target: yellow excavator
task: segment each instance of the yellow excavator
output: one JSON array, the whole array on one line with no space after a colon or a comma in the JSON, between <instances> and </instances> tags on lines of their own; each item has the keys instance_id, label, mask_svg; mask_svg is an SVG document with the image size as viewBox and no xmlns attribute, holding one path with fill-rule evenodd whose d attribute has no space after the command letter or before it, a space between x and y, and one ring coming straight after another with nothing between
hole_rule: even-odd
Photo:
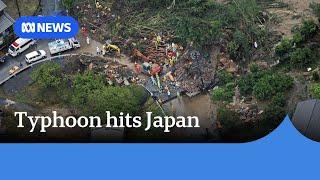
<instances>
[{"instance_id":1,"label":"yellow excavator","mask_svg":"<svg viewBox=\"0 0 320 180\"><path fill-rule=\"evenodd\" d=\"M120 55L121 53L121 52L120 48L116 45L110 44L111 43L106 43L103 47L106 52L109 53L116 52L117 55Z\"/></svg>"}]
</instances>

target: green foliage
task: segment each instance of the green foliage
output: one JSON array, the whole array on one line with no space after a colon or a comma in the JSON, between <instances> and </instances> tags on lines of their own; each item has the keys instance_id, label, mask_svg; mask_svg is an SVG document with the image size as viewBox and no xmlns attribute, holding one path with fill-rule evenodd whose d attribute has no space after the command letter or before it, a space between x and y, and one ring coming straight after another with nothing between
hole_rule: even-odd
<instances>
[{"instance_id":1,"label":"green foliage","mask_svg":"<svg viewBox=\"0 0 320 180\"><path fill-rule=\"evenodd\" d=\"M317 24L312 20L305 20L307 21L303 21L302 25L296 29L294 30L293 30L296 35L295 36L299 36L299 38L296 37L295 40L295 42L300 42L308 40L314 36L317 32L318 28Z\"/></svg>"},{"instance_id":2,"label":"green foliage","mask_svg":"<svg viewBox=\"0 0 320 180\"><path fill-rule=\"evenodd\" d=\"M233 82L234 78L232 74L228 73L229 72L222 70L224 71L220 71L217 73L217 77L219 80L218 86L219 84L219 86L223 86L229 83Z\"/></svg>"},{"instance_id":3,"label":"green foliage","mask_svg":"<svg viewBox=\"0 0 320 180\"><path fill-rule=\"evenodd\" d=\"M293 44L291 40L287 38L284 38L276 47L275 51L277 55L282 56L283 56L291 50L293 46Z\"/></svg>"},{"instance_id":4,"label":"green foliage","mask_svg":"<svg viewBox=\"0 0 320 180\"><path fill-rule=\"evenodd\" d=\"M267 73L263 71L256 65L254 64L250 66L250 69L251 73L245 75L240 77L240 78L237 83L239 87L240 91L242 95L251 95L256 82L265 74Z\"/></svg>"},{"instance_id":5,"label":"green foliage","mask_svg":"<svg viewBox=\"0 0 320 180\"><path fill-rule=\"evenodd\" d=\"M134 86L126 88L120 87L103 87L105 88L95 90L93 93L89 94L88 98L88 102L86 104L88 113L92 113L100 116L103 117L105 116L105 111L110 111L112 115L118 116L121 112L126 113L124 114L129 113L132 115L137 114L140 109L142 95L143 90L140 88Z\"/></svg>"},{"instance_id":6,"label":"green foliage","mask_svg":"<svg viewBox=\"0 0 320 180\"><path fill-rule=\"evenodd\" d=\"M259 74L257 73L261 72L261 67L260 69L259 65L255 64L251 64L249 67L251 73L254 74Z\"/></svg>"},{"instance_id":7,"label":"green foliage","mask_svg":"<svg viewBox=\"0 0 320 180\"><path fill-rule=\"evenodd\" d=\"M253 74L248 74L243 76L238 80L238 82L239 88L242 95L251 95L253 90L253 87L255 83L255 80Z\"/></svg>"},{"instance_id":8,"label":"green foliage","mask_svg":"<svg viewBox=\"0 0 320 180\"><path fill-rule=\"evenodd\" d=\"M247 35L242 32L238 30L233 34L233 40L229 43L228 48L229 53L232 59L239 61L246 57L248 57L249 53L251 48L250 49L250 45Z\"/></svg>"},{"instance_id":9,"label":"green foliage","mask_svg":"<svg viewBox=\"0 0 320 180\"><path fill-rule=\"evenodd\" d=\"M283 107L287 106L286 105L286 98L284 94L285 93L280 93L276 94L272 99L272 103L271 101L272 106Z\"/></svg>"},{"instance_id":10,"label":"green foliage","mask_svg":"<svg viewBox=\"0 0 320 180\"><path fill-rule=\"evenodd\" d=\"M297 48L296 50L291 53L290 52L289 58L290 56L290 64L293 66L291 67L300 68L304 68L306 67L314 61L314 55L311 49L307 48Z\"/></svg>"},{"instance_id":11,"label":"green foliage","mask_svg":"<svg viewBox=\"0 0 320 180\"><path fill-rule=\"evenodd\" d=\"M314 97L315 98L320 99L320 84L318 83L316 84L314 84L311 89L311 92Z\"/></svg>"},{"instance_id":12,"label":"green foliage","mask_svg":"<svg viewBox=\"0 0 320 180\"><path fill-rule=\"evenodd\" d=\"M85 113L99 115L104 118L105 114L105 111L111 111L112 115L119 115L120 112L135 114L137 113L142 103L143 103L141 99L146 96L143 89L139 87L134 86L128 87L119 87L105 86L104 82L102 77L94 74L91 72L87 72L83 74L76 74L73 79L73 85L71 98L72 100L72 104L80 109Z\"/></svg>"},{"instance_id":13,"label":"green foliage","mask_svg":"<svg viewBox=\"0 0 320 180\"><path fill-rule=\"evenodd\" d=\"M207 45L211 45L219 40L224 36L224 28L233 29L239 29L243 36L242 38L249 42L249 39L260 39L265 34L256 26L256 18L261 8L257 4L255 0L236 0L226 4L217 3L216 1L208 0L175 0L175 6L168 9L174 0L165 0L161 1L155 0L129 0L127 1L119 1L119 6L121 6L119 14L126 14L118 21L109 23L114 34L120 36L128 37L134 35L143 35L164 32L162 33L172 32L175 40L185 45L192 42L197 47L202 47ZM247 43L237 39L237 35L236 33L234 41L240 46L239 51L243 50L247 51L241 54L246 54L248 50Z\"/></svg>"},{"instance_id":14,"label":"green foliage","mask_svg":"<svg viewBox=\"0 0 320 180\"><path fill-rule=\"evenodd\" d=\"M225 130L226 129L230 129L234 127L238 124L239 124L240 119L240 115L237 113L224 107L219 107L217 111L217 118Z\"/></svg>"},{"instance_id":15,"label":"green foliage","mask_svg":"<svg viewBox=\"0 0 320 180\"><path fill-rule=\"evenodd\" d=\"M281 62L286 63L290 60L290 63L292 67L299 68L305 67L305 65L310 64L313 59L313 52L308 48L303 48L303 43L304 43L311 38L317 33L318 29L318 28L315 22L311 20L307 20L309 21L303 21L302 25L297 27L293 30L294 34L292 39L285 38L276 46L275 50L276 54L280 57Z\"/></svg>"},{"instance_id":16,"label":"green foliage","mask_svg":"<svg viewBox=\"0 0 320 180\"><path fill-rule=\"evenodd\" d=\"M221 34L221 22L217 20L208 21L200 20L199 18L195 17L177 17L173 19L172 24L176 29L175 34L177 38L181 41L185 41L191 43L192 41L195 45L200 47L204 45L208 45L217 40L218 38Z\"/></svg>"},{"instance_id":17,"label":"green foliage","mask_svg":"<svg viewBox=\"0 0 320 180\"><path fill-rule=\"evenodd\" d=\"M62 75L62 71L60 65L56 63L50 62L49 62L42 65L35 70L31 73L31 79L37 83L41 88L58 88L61 84L63 80Z\"/></svg>"},{"instance_id":18,"label":"green foliage","mask_svg":"<svg viewBox=\"0 0 320 180\"><path fill-rule=\"evenodd\" d=\"M237 81L237 85L239 86L240 91L242 95L252 95L252 94L259 100L269 100L279 93L284 93L291 88L292 88L294 83L292 78L289 76L283 74L277 73L270 71L263 71L259 69L256 65L252 65L250 69L251 69L251 73L248 74L243 76ZM281 97L277 97L275 98L279 98Z\"/></svg>"},{"instance_id":19,"label":"green foliage","mask_svg":"<svg viewBox=\"0 0 320 180\"><path fill-rule=\"evenodd\" d=\"M262 77L254 86L253 89L253 93L255 97L259 100L268 100L270 99L278 93L283 93L292 88L294 84L293 78L289 76L276 73L272 73L274 74L267 74Z\"/></svg>"},{"instance_id":20,"label":"green foliage","mask_svg":"<svg viewBox=\"0 0 320 180\"><path fill-rule=\"evenodd\" d=\"M62 0L62 5L68 10L70 14L73 14L73 9L75 1L73 0Z\"/></svg>"},{"instance_id":21,"label":"green foliage","mask_svg":"<svg viewBox=\"0 0 320 180\"><path fill-rule=\"evenodd\" d=\"M164 0L160 1L156 0L127 0L126 2L128 6L131 6L137 8L142 7L151 8L149 9L163 8L167 7L171 4L172 0ZM179 0L175 0L178 1L175 3L179 3Z\"/></svg>"},{"instance_id":22,"label":"green foliage","mask_svg":"<svg viewBox=\"0 0 320 180\"><path fill-rule=\"evenodd\" d=\"M311 3L310 6L312 9L315 15L320 19L320 3Z\"/></svg>"},{"instance_id":23,"label":"green foliage","mask_svg":"<svg viewBox=\"0 0 320 180\"><path fill-rule=\"evenodd\" d=\"M87 72L83 74L76 74L73 79L73 86L72 91L73 89L72 98L72 104L73 104L78 107L86 106L86 104L88 101L88 99L89 95L93 94L96 90L99 90L103 88L104 86L103 78L95 76L92 72Z\"/></svg>"},{"instance_id":24,"label":"green foliage","mask_svg":"<svg viewBox=\"0 0 320 180\"><path fill-rule=\"evenodd\" d=\"M314 81L318 82L320 79L320 77L319 72L313 72L312 75L313 82Z\"/></svg>"},{"instance_id":25,"label":"green foliage","mask_svg":"<svg viewBox=\"0 0 320 180\"><path fill-rule=\"evenodd\" d=\"M234 95L234 84L232 83L230 83L228 84L223 87L219 87L213 90L212 95L212 100L215 102L231 102Z\"/></svg>"},{"instance_id":26,"label":"green foliage","mask_svg":"<svg viewBox=\"0 0 320 180\"><path fill-rule=\"evenodd\" d=\"M265 109L263 114L262 119L264 123L271 127L274 127L279 124L279 122L285 118L286 114L286 112L284 108L282 107L276 106L272 104L269 104Z\"/></svg>"}]
</instances>

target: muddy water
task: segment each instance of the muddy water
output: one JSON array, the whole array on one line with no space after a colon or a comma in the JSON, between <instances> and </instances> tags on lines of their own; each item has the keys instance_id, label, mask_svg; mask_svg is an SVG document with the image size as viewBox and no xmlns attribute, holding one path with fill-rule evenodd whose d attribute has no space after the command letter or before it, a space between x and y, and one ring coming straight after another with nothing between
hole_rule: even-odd
<instances>
[{"instance_id":1,"label":"muddy water","mask_svg":"<svg viewBox=\"0 0 320 180\"><path fill-rule=\"evenodd\" d=\"M210 96L207 92L206 94L202 94L192 98L185 96L178 98L163 105L164 109L168 111L171 114L175 116L195 116L199 117L200 123L201 128L212 128L214 124L215 118L214 116L215 112L215 105L211 102L210 97Z\"/></svg>"}]
</instances>

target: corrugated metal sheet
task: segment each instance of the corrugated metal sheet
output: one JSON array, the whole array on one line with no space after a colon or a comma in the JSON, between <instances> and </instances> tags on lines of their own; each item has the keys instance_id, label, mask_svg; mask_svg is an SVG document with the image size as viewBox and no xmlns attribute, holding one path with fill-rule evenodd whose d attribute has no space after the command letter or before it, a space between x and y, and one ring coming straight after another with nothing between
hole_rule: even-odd
<instances>
[{"instance_id":1,"label":"corrugated metal sheet","mask_svg":"<svg viewBox=\"0 0 320 180\"><path fill-rule=\"evenodd\" d=\"M14 20L6 13L5 13L1 16L0 17L0 33L2 33L3 32L14 24Z\"/></svg>"},{"instance_id":2,"label":"corrugated metal sheet","mask_svg":"<svg viewBox=\"0 0 320 180\"><path fill-rule=\"evenodd\" d=\"M0 11L1 11L7 7L4 3L0 0Z\"/></svg>"},{"instance_id":3,"label":"corrugated metal sheet","mask_svg":"<svg viewBox=\"0 0 320 180\"><path fill-rule=\"evenodd\" d=\"M293 123L296 128L303 134L309 138L314 140L316 141L320 141L320 101L318 100L311 100L309 101L305 101L298 104L292 120Z\"/></svg>"}]
</instances>

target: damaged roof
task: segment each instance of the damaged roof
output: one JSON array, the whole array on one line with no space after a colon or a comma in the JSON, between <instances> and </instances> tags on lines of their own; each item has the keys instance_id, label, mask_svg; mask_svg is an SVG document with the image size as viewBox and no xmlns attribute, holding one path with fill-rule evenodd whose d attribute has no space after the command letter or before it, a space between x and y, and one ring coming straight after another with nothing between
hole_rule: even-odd
<instances>
[{"instance_id":1,"label":"damaged roof","mask_svg":"<svg viewBox=\"0 0 320 180\"><path fill-rule=\"evenodd\" d=\"M306 101L298 103L296 110L294 114L293 119L292 121L295 127L303 134L307 137L311 139L316 141L320 141L320 101L318 100L308 100L310 101Z\"/></svg>"},{"instance_id":2,"label":"damaged roof","mask_svg":"<svg viewBox=\"0 0 320 180\"><path fill-rule=\"evenodd\" d=\"M5 13L1 16L0 17L0 33L2 33L3 32L14 24L14 21L7 13L3 12Z\"/></svg>"},{"instance_id":3,"label":"damaged roof","mask_svg":"<svg viewBox=\"0 0 320 180\"><path fill-rule=\"evenodd\" d=\"M7 6L0 0L0 11L4 10Z\"/></svg>"}]
</instances>

